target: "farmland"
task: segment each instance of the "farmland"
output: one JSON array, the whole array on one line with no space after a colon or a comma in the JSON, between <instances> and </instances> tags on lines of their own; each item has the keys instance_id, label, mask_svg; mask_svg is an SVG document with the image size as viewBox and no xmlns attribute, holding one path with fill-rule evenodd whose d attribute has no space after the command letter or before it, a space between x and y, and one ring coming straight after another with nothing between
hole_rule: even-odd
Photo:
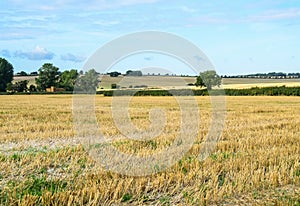
<instances>
[{"instance_id":1,"label":"farmland","mask_svg":"<svg viewBox=\"0 0 300 206\"><path fill-rule=\"evenodd\" d=\"M266 79L244 78L224 78L222 81L223 88L230 89L241 89L255 87L265 87L284 86L282 85L289 86L300 86L300 79ZM182 88L181 82L183 81L187 84L192 84L196 82L196 77L191 77L169 76L144 76L140 77L125 77L126 81L121 84L127 87L131 85L144 84L151 88L152 87L157 87L156 83L161 86L168 86L168 83L172 82L172 86L169 88L176 88L174 89ZM110 77L107 75L101 76L101 82L99 88L110 89L112 84L118 84L122 81L124 77ZM194 89L197 87L189 87ZM175 83L178 82L178 85Z\"/></svg>"},{"instance_id":2,"label":"farmland","mask_svg":"<svg viewBox=\"0 0 300 206\"><path fill-rule=\"evenodd\" d=\"M183 158L170 168L152 175L137 177L127 176L104 170L86 152L83 145L78 141L74 127L72 111L72 95L1 95L0 107L0 205L108 205L112 204L135 205L159 205L252 204L300 205L300 101L299 97L226 97L227 112L224 131L213 153L203 161L197 160L203 141L208 132L211 118L211 106L209 97L196 97L200 112L200 126L197 138L192 147ZM112 116L112 97L95 96L95 107L97 120L103 134L110 138L109 142L117 149L126 153L133 153L141 155L147 155L159 152L166 148L178 133L178 128L180 124L180 108L173 97L133 97L129 109L131 121L140 128L145 129L150 125L149 116L150 108L159 107L166 113L167 122L162 132L157 138L143 142L125 138L115 126Z\"/></svg>"},{"instance_id":3,"label":"farmland","mask_svg":"<svg viewBox=\"0 0 300 206\"><path fill-rule=\"evenodd\" d=\"M196 77L192 77L168 76L151 76L133 77L129 76L124 78L123 76L115 77L111 77L108 75L100 75L101 82L98 89L98 90L105 89L111 89L111 84L120 84L125 87L145 85L149 88L158 88L162 87L170 89L179 89L187 87L185 84L194 84L196 80ZM300 79L267 79L245 78L224 78L222 81L223 88L228 89L241 89L255 87L267 87L282 86L284 85L288 87L300 86ZM28 85L35 84L35 78L38 76L20 76L18 77L14 77L14 82L25 80L29 81ZM196 87L189 87L190 88L196 89Z\"/></svg>"}]
</instances>

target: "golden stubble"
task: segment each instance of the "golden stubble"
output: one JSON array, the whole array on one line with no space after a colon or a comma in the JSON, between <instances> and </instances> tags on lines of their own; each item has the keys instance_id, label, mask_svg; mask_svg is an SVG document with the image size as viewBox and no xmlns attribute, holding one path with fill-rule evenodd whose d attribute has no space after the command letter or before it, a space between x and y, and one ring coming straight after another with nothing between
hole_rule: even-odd
<instances>
[{"instance_id":1,"label":"golden stubble","mask_svg":"<svg viewBox=\"0 0 300 206\"><path fill-rule=\"evenodd\" d=\"M33 205L37 204L50 205L101 205L120 204L143 205L188 205L211 204L295 204L299 204L300 170L300 101L299 97L226 97L227 113L224 131L215 151L205 160L201 162L196 159L201 149L201 144L207 133L210 125L211 109L209 97L196 97L199 105L200 115L200 127L197 140L189 151L177 164L165 171L145 177L132 177L121 175L106 171L91 158L80 143L72 141L76 136L76 132L73 125L72 106L72 95L38 95L22 96L13 95L11 96L0 96L0 140L1 144L0 157L0 203L10 205ZM153 140L145 141L140 141L128 139L116 128L112 117L111 98L96 96L96 115L100 130L109 139L109 143L124 153L142 155L149 155L162 151L170 145L179 132L180 124L180 108L173 97L134 97L130 103L129 111L132 122L140 129L145 129L150 126L149 111L155 107L160 107L166 114L167 122L161 135ZM57 140L66 140L65 145L55 144ZM21 145L9 147L12 141ZM33 143L28 147L25 143L29 141Z\"/></svg>"}]
</instances>

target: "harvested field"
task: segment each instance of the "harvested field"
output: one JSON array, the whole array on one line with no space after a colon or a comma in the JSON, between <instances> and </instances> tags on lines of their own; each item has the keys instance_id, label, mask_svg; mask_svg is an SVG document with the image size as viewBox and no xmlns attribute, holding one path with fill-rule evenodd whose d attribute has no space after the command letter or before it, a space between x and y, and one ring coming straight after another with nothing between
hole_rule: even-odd
<instances>
[{"instance_id":1,"label":"harvested field","mask_svg":"<svg viewBox=\"0 0 300 206\"><path fill-rule=\"evenodd\" d=\"M218 205L223 204L300 205L300 101L299 97L226 97L227 111L225 126L222 136L215 150L204 162L197 159L201 145L209 129L211 113L209 97L196 97L200 111L200 127L197 139L187 154L177 163L167 170L152 175L141 177L126 176L107 171L98 165L87 153L76 137L73 121L71 95L1 95L0 100L0 205L109 205L114 204L127 205ZM129 111L132 122L140 128L145 129L150 125L149 112L151 108L158 107L165 111L167 122L162 133L155 139L142 142L124 138L116 127L112 118L111 103L112 98L96 96L96 116L102 132L109 138L108 143L123 152L144 155L156 153L165 149L178 133L178 128L180 124L180 108L173 97L134 97L131 102Z\"/></svg>"}]
</instances>

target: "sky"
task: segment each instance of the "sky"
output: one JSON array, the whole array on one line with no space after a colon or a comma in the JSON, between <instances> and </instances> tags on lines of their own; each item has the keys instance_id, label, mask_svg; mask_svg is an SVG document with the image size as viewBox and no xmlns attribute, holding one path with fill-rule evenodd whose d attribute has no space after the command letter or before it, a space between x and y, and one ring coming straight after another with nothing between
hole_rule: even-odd
<instances>
[{"instance_id":1,"label":"sky","mask_svg":"<svg viewBox=\"0 0 300 206\"><path fill-rule=\"evenodd\" d=\"M24 71L29 72L36 71L45 63L52 63L62 71L68 69L81 69L93 53L103 45L123 35L141 31L160 31L175 34L190 41L203 51L214 65L217 72L223 75L247 74L262 72L300 72L300 0L237 0L233 1L225 0L199 0L195 1L189 0L89 0L82 1L74 0L0 0L0 56L6 59L14 66L15 72ZM164 58L159 54L144 53L133 58L127 58L108 70L118 69L122 72L132 69L155 66L170 67L170 71L180 74L188 73L185 65L169 57Z\"/></svg>"}]
</instances>

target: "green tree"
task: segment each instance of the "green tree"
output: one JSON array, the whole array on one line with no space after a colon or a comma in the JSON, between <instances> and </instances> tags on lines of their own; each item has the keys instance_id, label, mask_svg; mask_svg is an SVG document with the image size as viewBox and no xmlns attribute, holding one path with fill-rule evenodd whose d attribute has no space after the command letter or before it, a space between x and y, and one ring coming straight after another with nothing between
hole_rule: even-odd
<instances>
[{"instance_id":1,"label":"green tree","mask_svg":"<svg viewBox=\"0 0 300 206\"><path fill-rule=\"evenodd\" d=\"M28 91L28 87L27 86L29 81L27 80L22 80L24 81L20 81L13 84L12 83L8 83L7 86L7 91L14 92L26 92Z\"/></svg>"},{"instance_id":2,"label":"green tree","mask_svg":"<svg viewBox=\"0 0 300 206\"><path fill-rule=\"evenodd\" d=\"M39 72L38 76L39 77L35 79L38 89L44 91L48 88L52 86L56 86L58 85L59 75L59 68L54 66L50 63L46 63L37 71Z\"/></svg>"},{"instance_id":3,"label":"green tree","mask_svg":"<svg viewBox=\"0 0 300 206\"><path fill-rule=\"evenodd\" d=\"M24 71L20 71L22 72L18 72L17 75L20 76L28 76L28 74Z\"/></svg>"},{"instance_id":4,"label":"green tree","mask_svg":"<svg viewBox=\"0 0 300 206\"><path fill-rule=\"evenodd\" d=\"M197 77L195 85L198 86L203 87L207 87L207 90L211 90L213 86L220 86L221 84L221 77L215 72L217 71L211 70L207 70L209 71L200 72L200 75Z\"/></svg>"},{"instance_id":5,"label":"green tree","mask_svg":"<svg viewBox=\"0 0 300 206\"><path fill-rule=\"evenodd\" d=\"M59 86L63 88L67 91L72 91L74 90L74 86L76 82L76 80L79 74L78 74L77 70L71 69L70 71L66 70L67 71L62 72L59 84Z\"/></svg>"},{"instance_id":6,"label":"green tree","mask_svg":"<svg viewBox=\"0 0 300 206\"><path fill-rule=\"evenodd\" d=\"M99 80L99 74L93 69L91 69L83 75L78 78L76 82L76 89L77 91L81 91L85 93L94 93L96 90L100 81Z\"/></svg>"},{"instance_id":7,"label":"green tree","mask_svg":"<svg viewBox=\"0 0 300 206\"><path fill-rule=\"evenodd\" d=\"M108 73L106 73L110 75L110 77L119 77L117 76L121 75L121 73L116 71L112 72Z\"/></svg>"},{"instance_id":8,"label":"green tree","mask_svg":"<svg viewBox=\"0 0 300 206\"><path fill-rule=\"evenodd\" d=\"M29 91L32 92L36 92L37 90L35 85L30 85L29 87Z\"/></svg>"},{"instance_id":9,"label":"green tree","mask_svg":"<svg viewBox=\"0 0 300 206\"><path fill-rule=\"evenodd\" d=\"M9 63L6 59L2 58L0 58L0 92L5 92L6 90L7 84L12 82L13 78L13 68L12 64Z\"/></svg>"},{"instance_id":10,"label":"green tree","mask_svg":"<svg viewBox=\"0 0 300 206\"><path fill-rule=\"evenodd\" d=\"M126 71L126 76L142 76L143 75L141 71L137 70L135 71L131 70L127 70L129 71Z\"/></svg>"}]
</instances>

